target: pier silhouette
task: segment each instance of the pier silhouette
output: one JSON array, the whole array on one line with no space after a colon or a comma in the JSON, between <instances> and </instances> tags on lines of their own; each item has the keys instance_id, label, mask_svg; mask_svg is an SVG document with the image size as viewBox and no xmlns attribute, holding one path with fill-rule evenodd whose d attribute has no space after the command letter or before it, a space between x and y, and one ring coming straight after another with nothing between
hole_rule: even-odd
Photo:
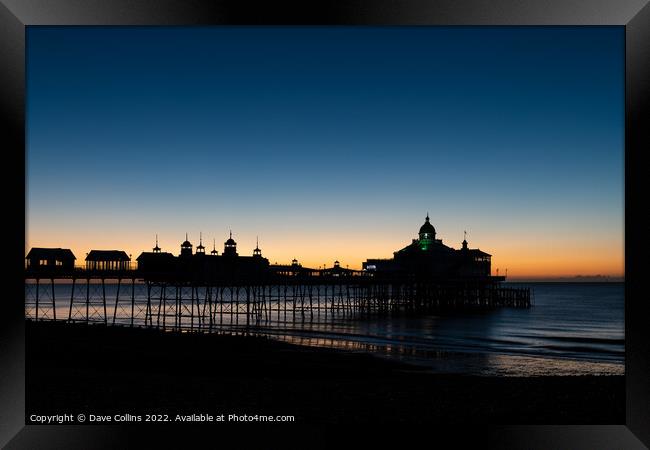
<instances>
[{"instance_id":1,"label":"pier silhouette","mask_svg":"<svg viewBox=\"0 0 650 450\"><path fill-rule=\"evenodd\" d=\"M531 307L530 288L503 287L504 276L491 276L490 255L478 249L469 249L466 236L459 251L447 246L438 239L428 215L417 236L411 244L395 253L393 259L368 259L361 270L343 268L338 260L329 268L314 269L302 266L296 258L288 265L271 264L262 255L258 240L251 256L240 256L231 230L220 256L214 242L211 254L206 254L201 235L195 251L186 234L178 256L161 250L157 239L152 251L141 253L136 260L137 266L131 267L131 256L120 250L92 250L86 255L86 266L74 266L75 257L70 250L34 248L26 255L25 314L27 319L154 327L168 330L218 332L253 332L271 323L284 324L345 318L362 319L370 315L429 314L444 310L488 309L500 307Z\"/></svg>"}]
</instances>

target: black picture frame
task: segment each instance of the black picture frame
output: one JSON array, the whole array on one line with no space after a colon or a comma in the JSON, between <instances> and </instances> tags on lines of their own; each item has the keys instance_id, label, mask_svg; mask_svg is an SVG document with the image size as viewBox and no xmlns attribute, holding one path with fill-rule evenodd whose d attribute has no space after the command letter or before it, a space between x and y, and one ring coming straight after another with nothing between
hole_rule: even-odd
<instances>
[{"instance_id":1,"label":"black picture frame","mask_svg":"<svg viewBox=\"0 0 650 450\"><path fill-rule=\"evenodd\" d=\"M0 60L2 64L0 91L0 112L5 129L2 138L5 162L6 197L17 196L25 187L25 27L35 25L382 25L610 25L625 27L626 54L625 101L625 273L626 425L560 426L511 426L489 427L470 433L459 434L455 429L426 430L427 434L454 439L457 444L476 442L488 447L541 449L556 448L588 449L601 448L643 448L650 445L650 328L644 322L648 319L644 285L642 255L647 247L647 227L642 219L644 208L643 187L647 185L641 154L650 148L649 116L650 8L647 0L496 0L490 1L466 0L421 1L357 0L345 2L277 2L222 0L111 0L0 0ZM19 206L5 207L11 234L4 257L18 273L6 277L10 297L2 299L0 354L0 445L9 448L88 448L125 447L133 427L62 426L26 426L24 422L24 291L22 270L25 251L24 241L14 237L25 235L25 209ZM146 426L146 433L153 434L153 428Z\"/></svg>"}]
</instances>

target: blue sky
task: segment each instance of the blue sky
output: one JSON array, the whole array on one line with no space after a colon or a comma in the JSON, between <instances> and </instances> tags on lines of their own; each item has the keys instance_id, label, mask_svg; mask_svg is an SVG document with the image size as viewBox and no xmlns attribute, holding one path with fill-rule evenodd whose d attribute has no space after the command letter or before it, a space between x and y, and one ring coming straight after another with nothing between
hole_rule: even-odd
<instances>
[{"instance_id":1,"label":"blue sky","mask_svg":"<svg viewBox=\"0 0 650 450\"><path fill-rule=\"evenodd\" d=\"M517 273L564 274L574 272L623 274L624 31L622 27L207 27L192 28L114 27L28 27L27 96L28 244L69 247L82 255L91 248L124 248L136 254L150 247L156 232L167 249L176 253L186 231L195 242L200 232L220 250L230 227L246 255L258 236L266 257L282 261L297 257L316 265L339 259L357 268L366 257L386 257L413 238L427 211L444 242L457 248L467 228L471 245L486 249ZM558 256L537 268L535 260L550 248Z\"/></svg>"}]
</instances>

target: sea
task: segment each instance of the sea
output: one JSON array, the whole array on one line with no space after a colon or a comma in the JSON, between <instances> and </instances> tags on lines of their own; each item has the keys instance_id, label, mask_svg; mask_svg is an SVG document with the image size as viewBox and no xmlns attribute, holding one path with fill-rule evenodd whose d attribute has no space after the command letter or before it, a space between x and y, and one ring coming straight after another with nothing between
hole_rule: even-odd
<instances>
[{"instance_id":1,"label":"sea","mask_svg":"<svg viewBox=\"0 0 650 450\"><path fill-rule=\"evenodd\" d=\"M531 308L502 308L478 312L450 312L420 316L395 315L391 316L340 314L319 315L285 313L280 308L267 320L244 323L244 318L225 309L213 319L214 330L243 329L278 340L308 347L327 347L410 363L432 372L487 376L539 376L624 375L625 350L624 317L624 283L610 282L552 282L510 283L504 286L531 288L534 304ZM103 304L98 302L100 291L107 293L107 322L130 326L131 291L122 285L120 295L115 284L89 286L92 291L88 314L103 321ZM77 288L70 309L71 285L55 285L54 294L57 320L84 320L86 288ZM168 312L175 306L153 301L150 305L152 313L149 324L172 329L174 320ZM52 320L52 289L47 286L39 286L39 319ZM144 326L147 308L145 289L139 285L134 304L135 325ZM35 319L34 285L26 285L26 318ZM183 327L188 330L190 310L186 305L183 310ZM206 301L200 301L193 312L205 311ZM206 331L208 319L203 315L202 330ZM198 328L198 323L191 323L192 329Z\"/></svg>"}]
</instances>

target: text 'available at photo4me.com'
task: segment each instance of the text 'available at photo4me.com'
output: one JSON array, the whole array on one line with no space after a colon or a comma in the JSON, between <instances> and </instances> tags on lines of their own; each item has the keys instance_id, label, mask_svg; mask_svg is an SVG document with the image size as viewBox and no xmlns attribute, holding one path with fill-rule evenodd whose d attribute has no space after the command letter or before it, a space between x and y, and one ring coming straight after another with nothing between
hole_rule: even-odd
<instances>
[{"instance_id":1,"label":"text 'available at photo4me.com'","mask_svg":"<svg viewBox=\"0 0 650 450\"><path fill-rule=\"evenodd\" d=\"M219 414L200 413L186 414L119 414L107 415L87 413L65 413L63 414L30 414L27 418L27 424L84 424L89 423L93 424L108 423L155 423L166 422L185 423L189 422L202 423L207 423L214 422L218 423L259 422L296 422L295 415L236 414L227 414L223 413Z\"/></svg>"}]
</instances>

